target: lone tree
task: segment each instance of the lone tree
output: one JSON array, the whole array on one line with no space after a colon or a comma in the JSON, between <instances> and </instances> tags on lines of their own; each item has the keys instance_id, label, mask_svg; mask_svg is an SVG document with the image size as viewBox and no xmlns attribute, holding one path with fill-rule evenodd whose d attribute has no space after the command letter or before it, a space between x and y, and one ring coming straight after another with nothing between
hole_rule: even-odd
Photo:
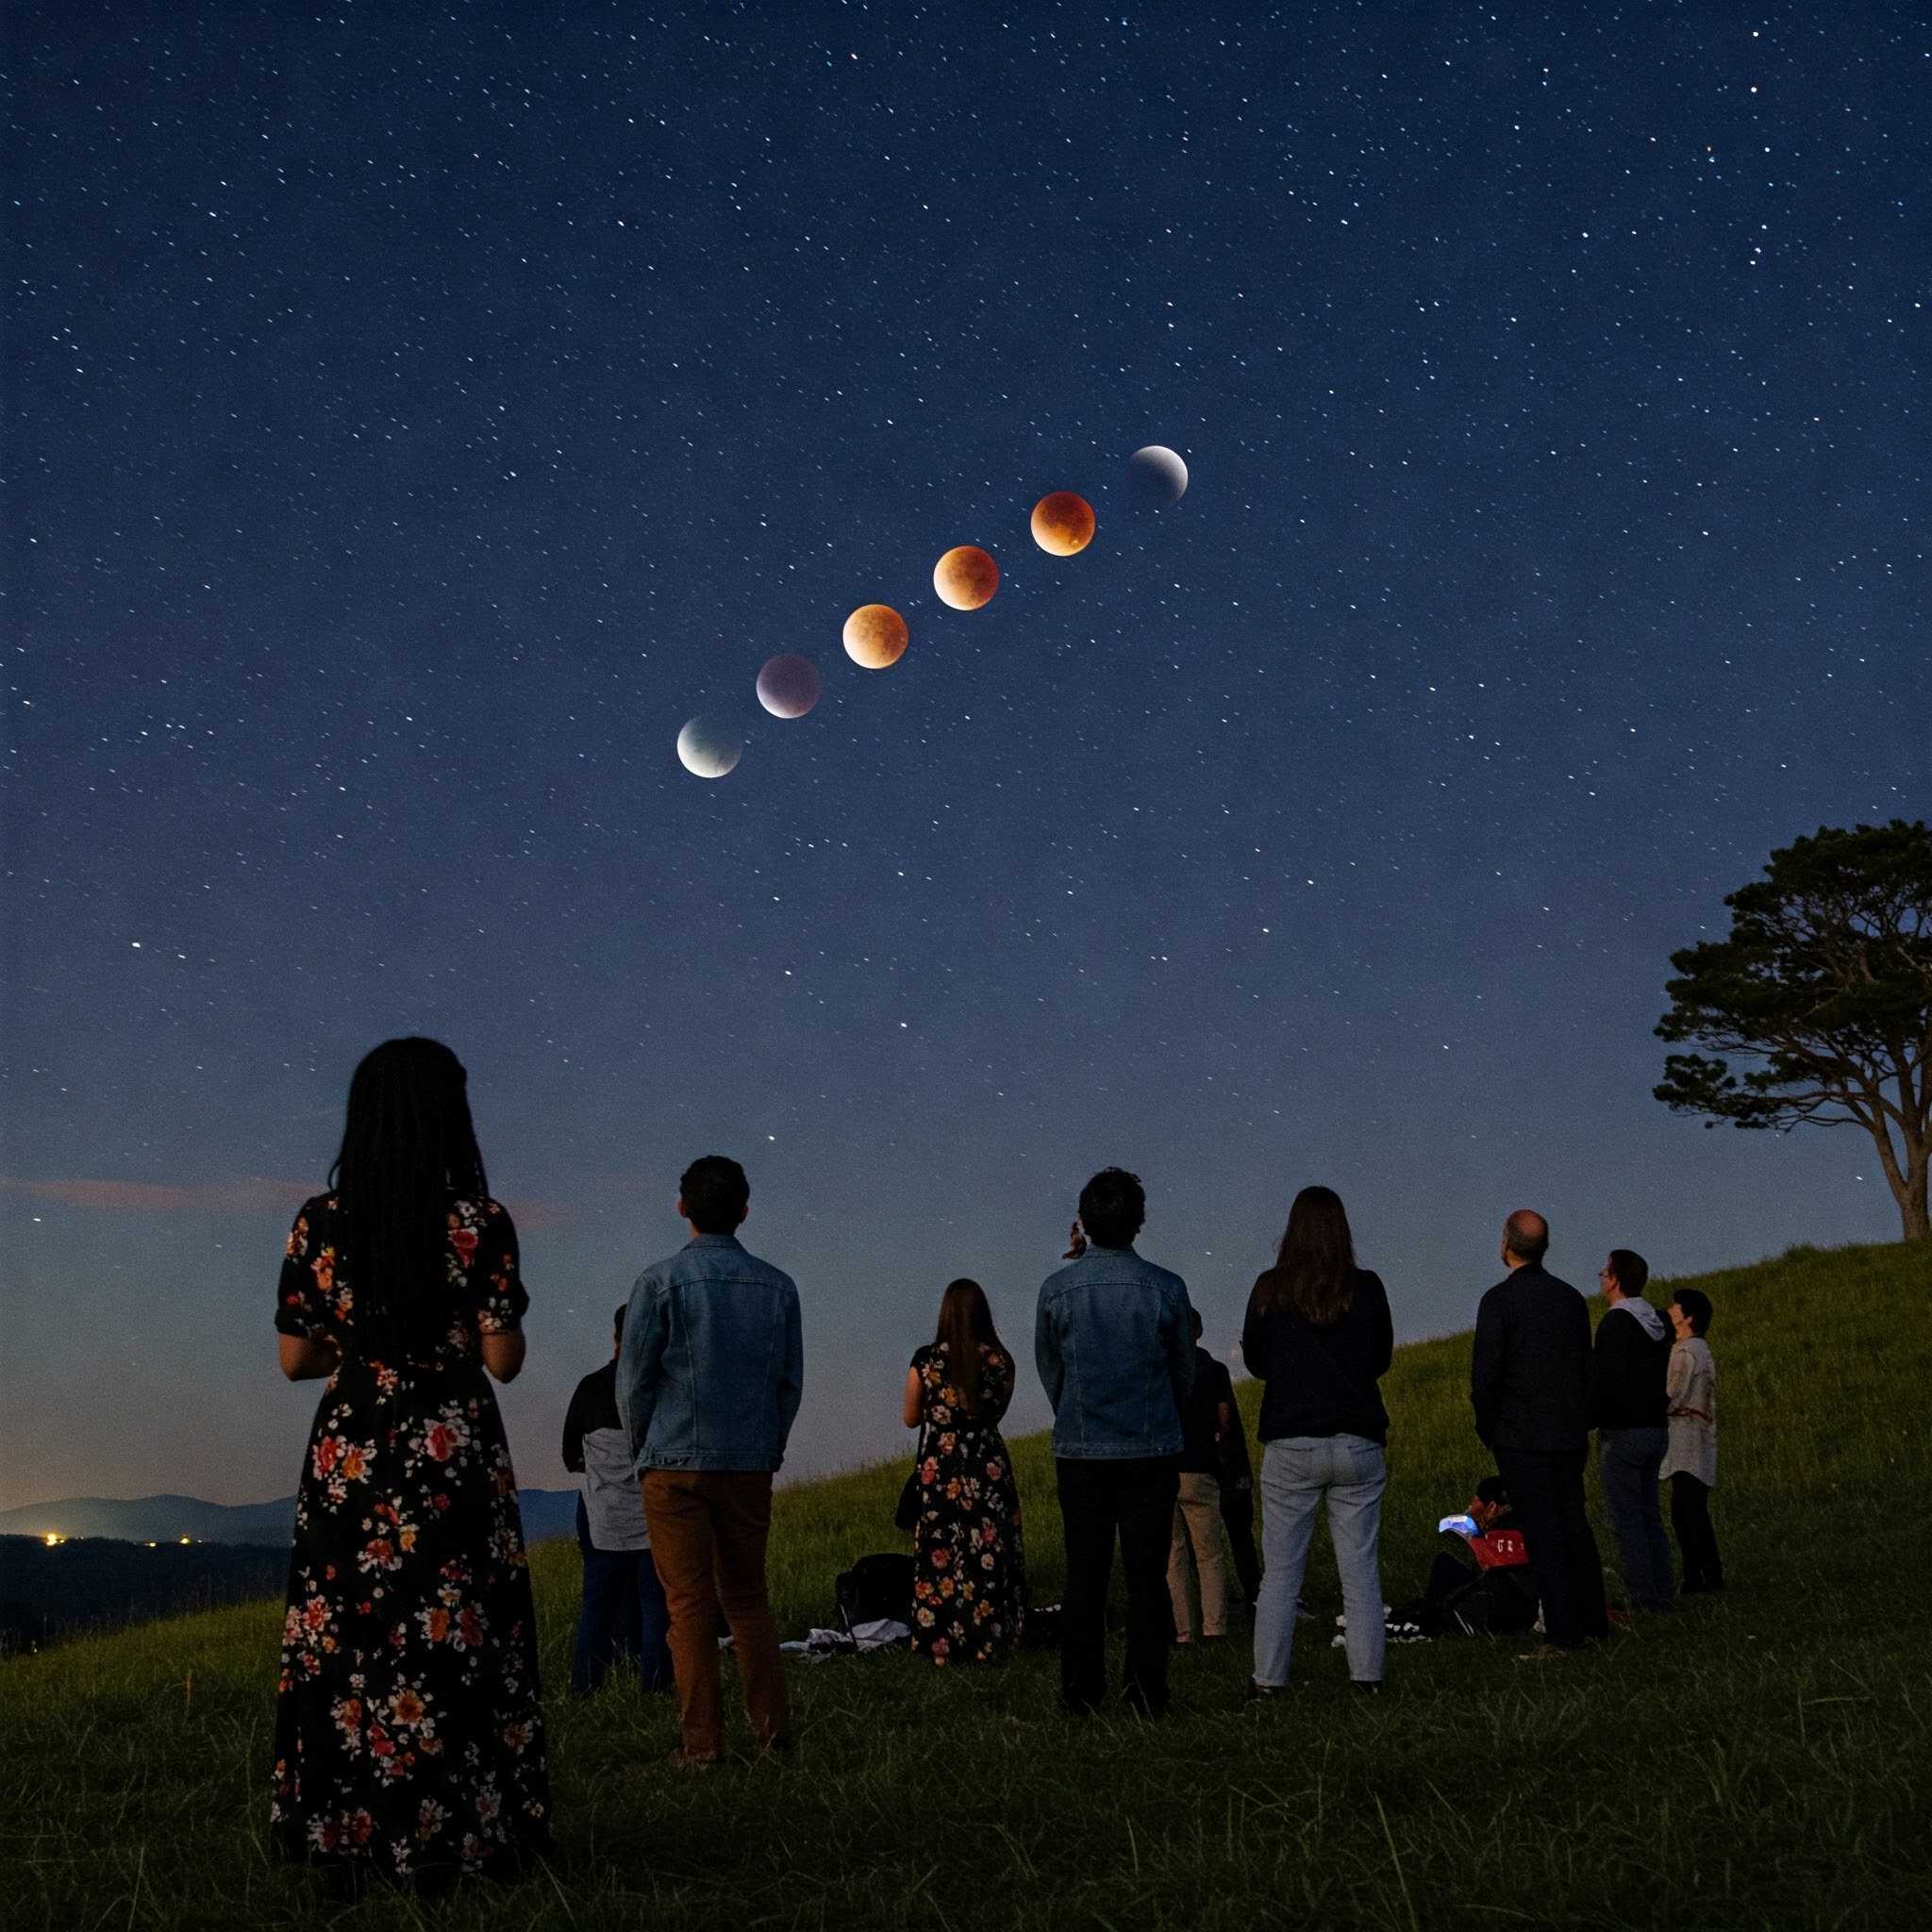
<instances>
[{"instance_id":1,"label":"lone tree","mask_svg":"<svg viewBox=\"0 0 1932 1932\"><path fill-rule=\"evenodd\" d=\"M1932 1111L1932 832L1924 822L1894 821L1884 827L1825 828L1772 854L1763 876L1729 895L1731 935L1672 955L1671 1007L1656 1030L1665 1042L1691 1042L1706 1052L1671 1054L1655 1096L1676 1111L1704 1114L1746 1128L1790 1128L1799 1124L1858 1124L1871 1135L1909 1241L1928 1241L1927 1175Z\"/></svg>"}]
</instances>

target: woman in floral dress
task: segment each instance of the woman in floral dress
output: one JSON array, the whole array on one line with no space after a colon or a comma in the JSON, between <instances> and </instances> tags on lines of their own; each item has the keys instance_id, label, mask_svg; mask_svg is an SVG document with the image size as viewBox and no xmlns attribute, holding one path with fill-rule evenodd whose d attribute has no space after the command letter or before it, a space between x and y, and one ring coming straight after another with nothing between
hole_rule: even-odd
<instances>
[{"instance_id":1,"label":"woman in floral dress","mask_svg":"<svg viewBox=\"0 0 1932 1932\"><path fill-rule=\"evenodd\" d=\"M514 1474L489 1374L508 1382L522 1365L526 1301L510 1217L488 1193L458 1060L436 1041L408 1038L375 1048L356 1070L331 1191L306 1203L289 1237L275 1319L283 1371L292 1381L326 1376L299 1487L275 1726L272 1836L284 1856L330 1867L352 1883L367 1875L432 1888L467 1874L510 1875L549 1840L549 1795L539 1697L535 1623Z\"/></svg>"},{"instance_id":2,"label":"woman in floral dress","mask_svg":"<svg viewBox=\"0 0 1932 1932\"><path fill-rule=\"evenodd\" d=\"M912 1649L938 1663L1000 1661L1018 1642L1024 1622L1025 1590L1019 1498L1008 1455L998 1426L1014 1392L1014 1364L997 1339L986 1296L977 1283L963 1278L949 1285L942 1298L936 1341L915 1353L908 1374L903 1413L907 1425L920 1427Z\"/></svg>"}]
</instances>

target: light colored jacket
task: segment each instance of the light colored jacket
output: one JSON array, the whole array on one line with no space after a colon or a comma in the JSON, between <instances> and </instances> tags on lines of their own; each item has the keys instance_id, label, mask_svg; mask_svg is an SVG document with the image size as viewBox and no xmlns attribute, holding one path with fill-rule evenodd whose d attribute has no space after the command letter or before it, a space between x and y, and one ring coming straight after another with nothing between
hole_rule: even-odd
<instances>
[{"instance_id":1,"label":"light colored jacket","mask_svg":"<svg viewBox=\"0 0 1932 1932\"><path fill-rule=\"evenodd\" d=\"M1714 1359L1705 1340L1693 1337L1678 1341L1673 1345L1667 1372L1668 1450L1659 1473L1661 1480L1685 1472L1708 1487L1716 1486L1716 1420Z\"/></svg>"}]
</instances>

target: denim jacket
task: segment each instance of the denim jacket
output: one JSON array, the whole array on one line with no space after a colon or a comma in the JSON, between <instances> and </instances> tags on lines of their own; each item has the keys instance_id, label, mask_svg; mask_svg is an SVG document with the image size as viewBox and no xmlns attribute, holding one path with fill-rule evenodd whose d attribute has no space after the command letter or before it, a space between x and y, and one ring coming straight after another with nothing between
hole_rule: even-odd
<instances>
[{"instance_id":1,"label":"denim jacket","mask_svg":"<svg viewBox=\"0 0 1932 1932\"><path fill-rule=\"evenodd\" d=\"M1194 1373L1191 1307L1182 1278L1141 1257L1132 1247L1094 1247L1047 1278L1041 1289L1035 1337L1036 1367L1055 1412L1053 1445L1055 1456L1072 1459L1119 1459L1179 1455L1183 1445L1181 1410Z\"/></svg>"},{"instance_id":2,"label":"denim jacket","mask_svg":"<svg viewBox=\"0 0 1932 1932\"><path fill-rule=\"evenodd\" d=\"M638 1472L653 1469L761 1471L778 1469L802 1394L803 1362L799 1299L790 1276L747 1252L733 1235L700 1234L675 1255L646 1269L634 1286L625 1321L617 1378L617 1397Z\"/></svg>"}]
</instances>

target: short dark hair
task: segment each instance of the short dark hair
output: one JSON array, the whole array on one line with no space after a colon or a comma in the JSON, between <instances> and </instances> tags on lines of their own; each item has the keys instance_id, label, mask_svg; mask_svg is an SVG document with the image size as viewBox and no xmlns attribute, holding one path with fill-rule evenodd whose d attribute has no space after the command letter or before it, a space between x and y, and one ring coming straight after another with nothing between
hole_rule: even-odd
<instances>
[{"instance_id":1,"label":"short dark hair","mask_svg":"<svg viewBox=\"0 0 1932 1932\"><path fill-rule=\"evenodd\" d=\"M1709 1298L1700 1291L1687 1288L1674 1292L1673 1300L1689 1321L1693 1337L1701 1338L1707 1332L1713 1316L1713 1308Z\"/></svg>"},{"instance_id":2,"label":"short dark hair","mask_svg":"<svg viewBox=\"0 0 1932 1932\"><path fill-rule=\"evenodd\" d=\"M1641 1256L1631 1250L1617 1248L1609 1251L1607 1258L1608 1271L1616 1280L1622 1293L1633 1297L1641 1295L1649 1278L1648 1264Z\"/></svg>"},{"instance_id":3,"label":"short dark hair","mask_svg":"<svg viewBox=\"0 0 1932 1932\"><path fill-rule=\"evenodd\" d=\"M1088 1241L1107 1248L1129 1246L1145 1222L1145 1195L1140 1177L1119 1167L1108 1167L1094 1174L1082 1189L1078 1202L1078 1217Z\"/></svg>"},{"instance_id":4,"label":"short dark hair","mask_svg":"<svg viewBox=\"0 0 1932 1932\"><path fill-rule=\"evenodd\" d=\"M621 1343L628 1304L620 1304L615 1310L613 1321L613 1342Z\"/></svg>"},{"instance_id":5,"label":"short dark hair","mask_svg":"<svg viewBox=\"0 0 1932 1932\"><path fill-rule=\"evenodd\" d=\"M735 1159L711 1154L693 1161L680 1176L679 1192L686 1218L702 1233L731 1234L745 1217L749 1197L749 1185L743 1169Z\"/></svg>"},{"instance_id":6,"label":"short dark hair","mask_svg":"<svg viewBox=\"0 0 1932 1932\"><path fill-rule=\"evenodd\" d=\"M1548 1252L1549 1233L1547 1222L1534 1210L1517 1209L1510 1214L1505 1224L1505 1244L1511 1255L1529 1265L1540 1262Z\"/></svg>"},{"instance_id":7,"label":"short dark hair","mask_svg":"<svg viewBox=\"0 0 1932 1932\"><path fill-rule=\"evenodd\" d=\"M1484 1477L1477 1483L1475 1494L1478 1500L1486 1504L1507 1507L1511 1507L1507 1484L1505 1478L1499 1474Z\"/></svg>"},{"instance_id":8,"label":"short dark hair","mask_svg":"<svg viewBox=\"0 0 1932 1932\"><path fill-rule=\"evenodd\" d=\"M1204 1324L1202 1316L1198 1309L1191 1308L1191 1332L1194 1339L1198 1343L1204 1331Z\"/></svg>"}]
</instances>

